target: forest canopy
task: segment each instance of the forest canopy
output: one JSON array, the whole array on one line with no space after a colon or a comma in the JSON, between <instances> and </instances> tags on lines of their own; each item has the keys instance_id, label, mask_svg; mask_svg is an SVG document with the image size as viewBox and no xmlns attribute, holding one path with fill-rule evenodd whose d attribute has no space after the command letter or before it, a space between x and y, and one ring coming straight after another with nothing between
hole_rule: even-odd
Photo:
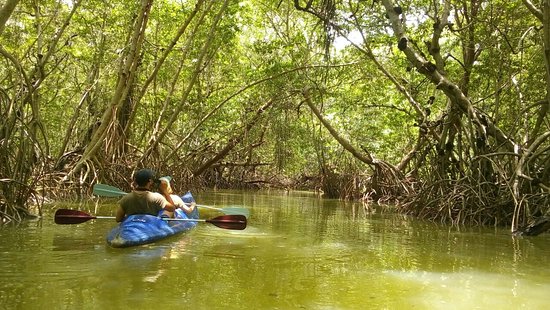
<instances>
[{"instance_id":1,"label":"forest canopy","mask_svg":"<svg viewBox=\"0 0 550 310\"><path fill-rule=\"evenodd\" d=\"M162 175L172 175L182 188L277 188L318 190L328 197L394 203L399 211L424 218L457 224L507 225L513 230L549 213L548 194L550 187L550 125L547 118L550 94L550 0L507 1L503 0L250 0L85 1L60 0L32 1L6 0L0 6L0 116L0 216L2 222L19 221L30 213L41 213L44 202L61 199L90 197L92 184L100 182L130 190L131 173L141 167L152 167Z\"/></svg>"}]
</instances>

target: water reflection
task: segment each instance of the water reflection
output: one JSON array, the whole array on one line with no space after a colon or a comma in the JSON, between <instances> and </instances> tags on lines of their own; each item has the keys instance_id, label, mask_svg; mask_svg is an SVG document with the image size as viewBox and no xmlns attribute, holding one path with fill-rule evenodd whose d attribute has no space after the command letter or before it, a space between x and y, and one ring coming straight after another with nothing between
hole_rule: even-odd
<instances>
[{"instance_id":1,"label":"water reflection","mask_svg":"<svg viewBox=\"0 0 550 310\"><path fill-rule=\"evenodd\" d=\"M225 230L203 222L189 233L149 245L124 249L109 248L105 242L105 234L116 224L112 221L98 220L76 225L55 225L51 220L25 227L3 228L0 243L0 305L10 309L74 309L150 309L161 305L165 309L399 309L466 309L495 307L501 309L537 309L548 303L549 278L550 236L544 235L534 238L512 238L508 231L489 228L449 227L384 213L382 209L334 200L323 200L309 193L283 193L271 192L220 192L198 193L194 196L202 203L215 206L234 205L252 209L248 228L242 231ZM93 204L89 206L72 206L96 215L112 215L114 208L108 204ZM205 214L210 218L219 214Z\"/></svg>"}]
</instances>

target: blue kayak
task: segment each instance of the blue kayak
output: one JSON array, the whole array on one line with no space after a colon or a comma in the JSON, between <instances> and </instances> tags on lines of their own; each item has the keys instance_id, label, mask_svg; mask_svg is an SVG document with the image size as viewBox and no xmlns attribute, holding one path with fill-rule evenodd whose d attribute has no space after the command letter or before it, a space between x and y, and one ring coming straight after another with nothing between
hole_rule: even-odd
<instances>
[{"instance_id":1,"label":"blue kayak","mask_svg":"<svg viewBox=\"0 0 550 310\"><path fill-rule=\"evenodd\" d=\"M180 209L175 210L175 219L183 219L180 221L176 220L166 221L157 216L145 214L139 214L131 215L126 218L116 227L111 230L107 236L107 243L111 246L117 248L135 246L150 243L175 235L185 232L193 228L197 225L197 221L187 221L184 219L199 219L198 209L196 207L193 212L189 215ZM195 200L189 191L181 198L185 203L189 203Z\"/></svg>"}]
</instances>

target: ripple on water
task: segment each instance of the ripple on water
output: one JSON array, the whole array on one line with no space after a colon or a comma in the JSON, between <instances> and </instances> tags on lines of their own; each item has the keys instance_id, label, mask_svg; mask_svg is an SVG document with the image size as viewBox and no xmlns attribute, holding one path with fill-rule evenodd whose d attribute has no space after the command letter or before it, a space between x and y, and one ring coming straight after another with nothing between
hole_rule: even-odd
<instances>
[{"instance_id":1,"label":"ripple on water","mask_svg":"<svg viewBox=\"0 0 550 310\"><path fill-rule=\"evenodd\" d=\"M421 305L430 309L447 309L451 306L455 309L490 309L542 309L547 307L547 297L550 290L550 283L533 283L531 279L519 278L515 275L497 274L479 271L447 272L407 271L398 271L391 270L383 272L391 279L410 285L417 293L410 298L411 305Z\"/></svg>"}]
</instances>

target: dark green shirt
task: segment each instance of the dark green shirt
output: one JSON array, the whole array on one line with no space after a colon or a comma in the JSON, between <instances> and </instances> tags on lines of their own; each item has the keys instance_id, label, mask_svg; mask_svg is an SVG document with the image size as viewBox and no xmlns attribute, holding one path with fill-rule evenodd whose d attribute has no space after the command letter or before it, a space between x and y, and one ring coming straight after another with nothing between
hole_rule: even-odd
<instances>
[{"instance_id":1,"label":"dark green shirt","mask_svg":"<svg viewBox=\"0 0 550 310\"><path fill-rule=\"evenodd\" d=\"M122 198L119 202L120 205L124 211L126 216L134 214L144 214L157 215L167 205L167 201L160 193L145 191L133 191Z\"/></svg>"}]
</instances>

